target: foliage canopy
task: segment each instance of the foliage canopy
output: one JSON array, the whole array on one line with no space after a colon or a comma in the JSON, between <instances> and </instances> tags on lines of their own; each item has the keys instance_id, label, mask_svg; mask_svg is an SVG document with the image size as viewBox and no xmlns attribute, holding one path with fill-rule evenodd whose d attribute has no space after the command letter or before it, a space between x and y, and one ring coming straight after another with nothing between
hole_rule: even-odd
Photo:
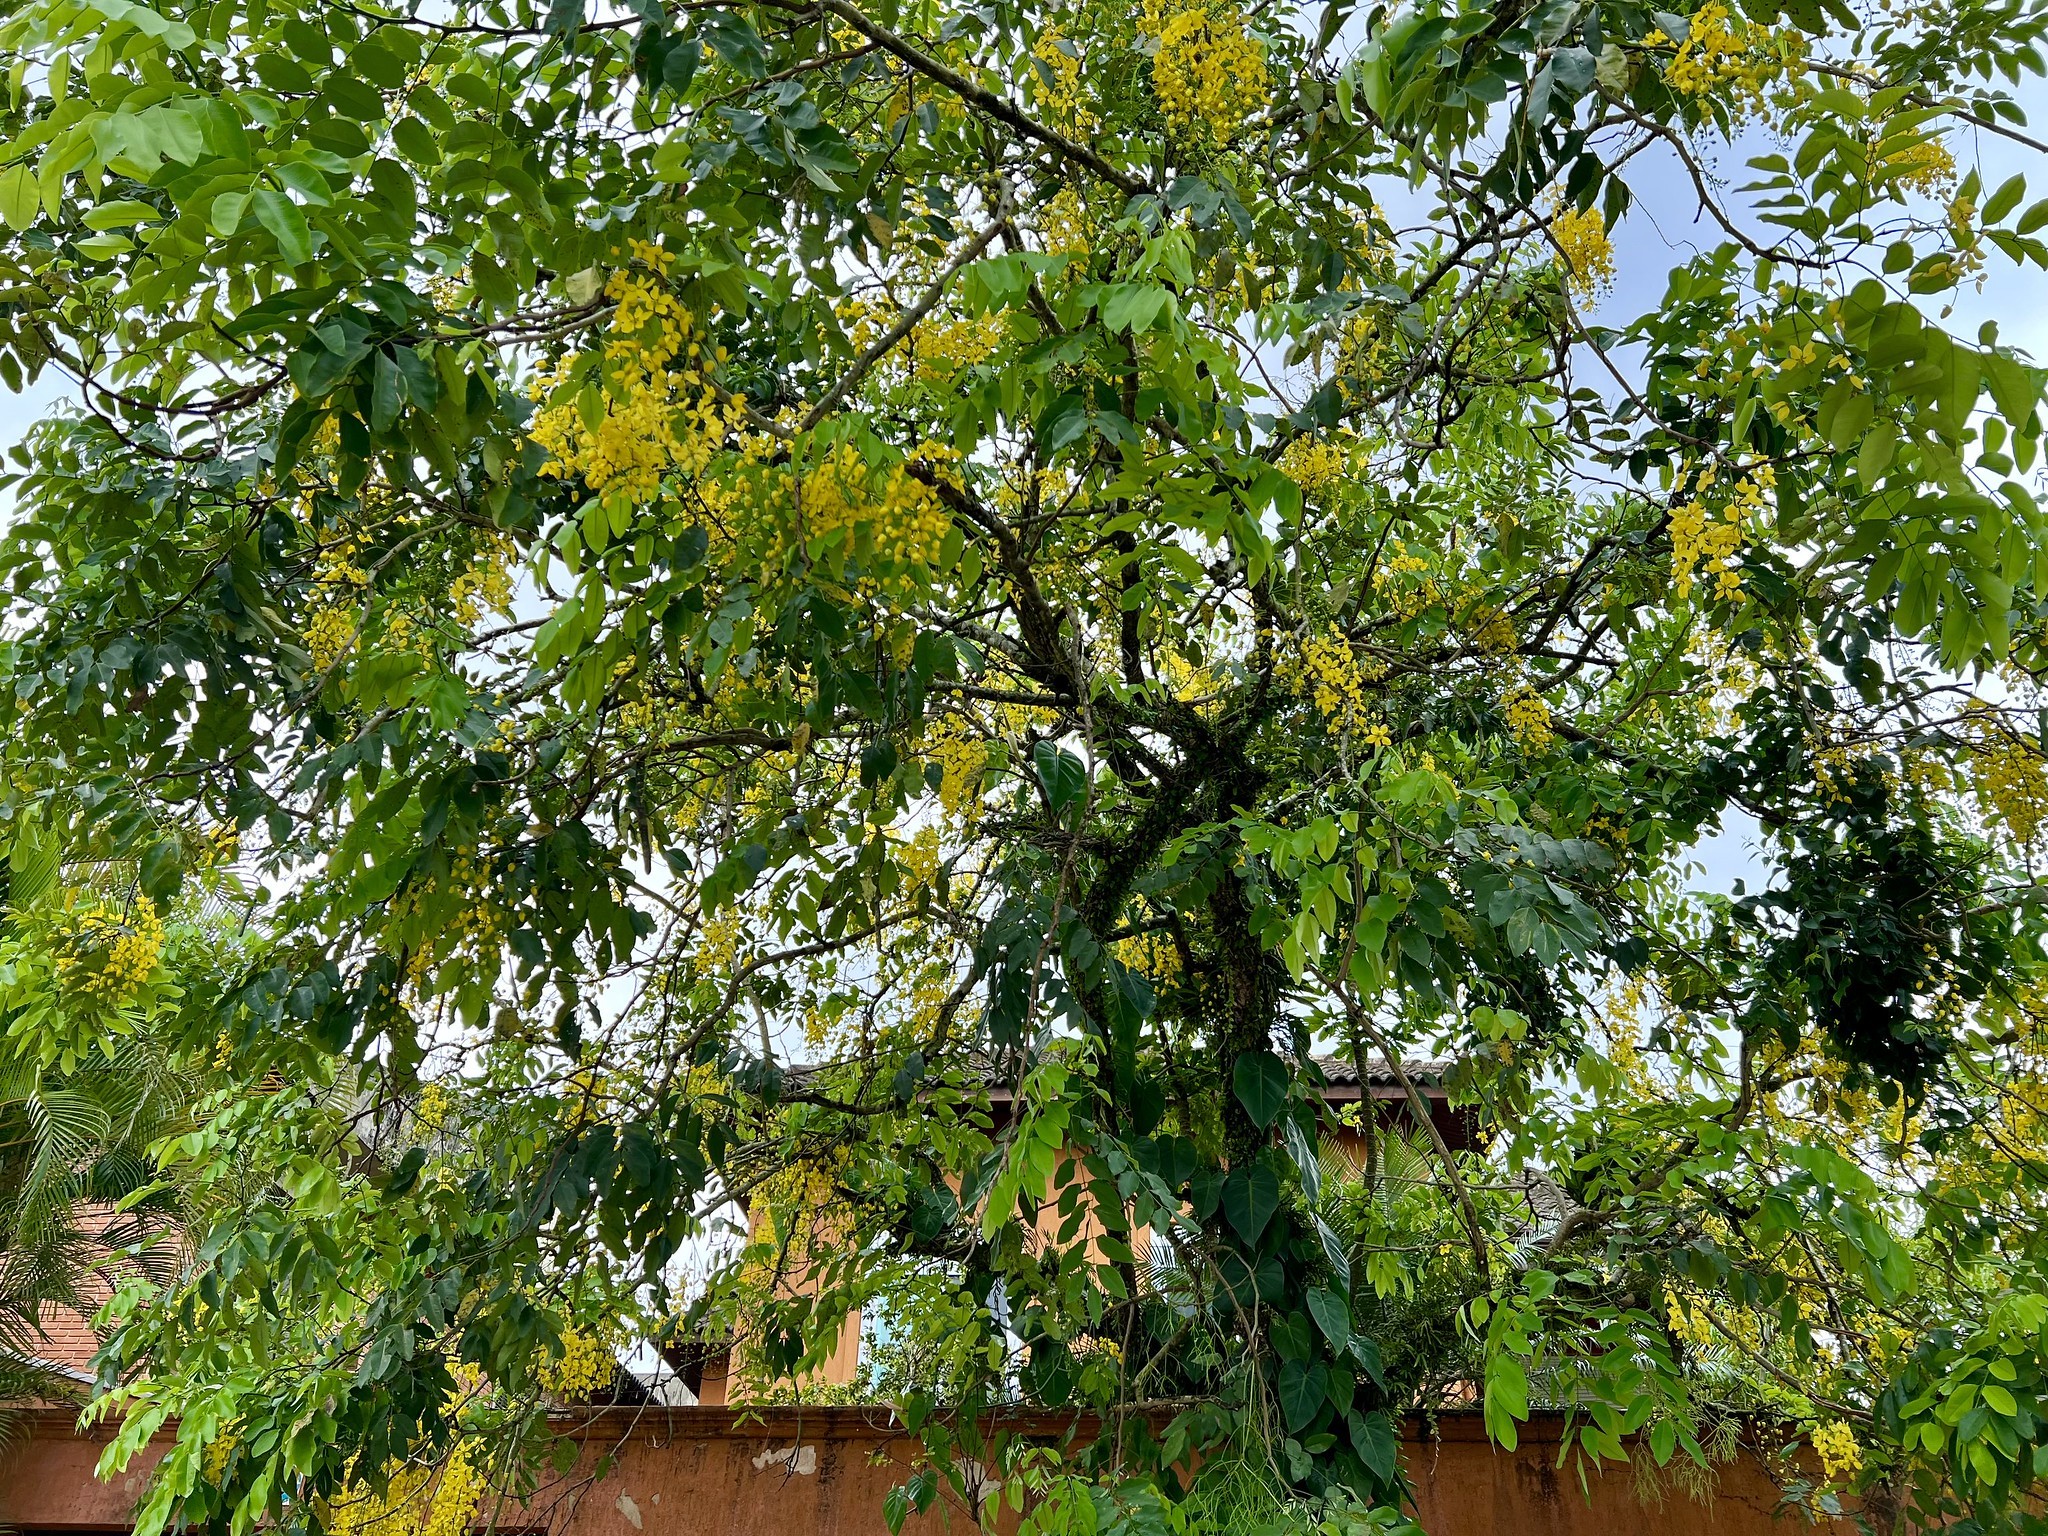
<instances>
[{"instance_id":1,"label":"foliage canopy","mask_svg":"<svg viewBox=\"0 0 2048 1536\"><path fill-rule=\"evenodd\" d=\"M602 1385L609 1342L732 1335L759 1390L801 1390L856 1306L894 1326L873 1377L935 1453L891 1513L926 1501L990 1403L1147 1407L1118 1446L1003 1461L1042 1529L1161 1518L1188 1446L1227 1440L1273 1493L1379 1526L1399 1499L1393 1420L1473 1391L1505 1444L1535 1403L1569 1404L1576 1453L1705 1473L1737 1438L1817 1453L1783 1465L1795 1498L2020 1529L2048 1453L2048 1040L2037 864L2048 822L2038 676L2048 661L2048 539L2036 497L2044 371L1952 306L1995 267L2048 268L2048 203L1969 164L1982 145L2039 152L2005 83L2040 72L2044 12L2022 0L1474 3L714 0L448 2L16 0L0 129L0 372L13 387L55 367L81 386L19 453L1 568L12 868L63 860L9 919L5 1072L71 1075L166 1041L197 1107L149 1144L136 1191L183 1191L183 1266L123 1283L102 1378L120 1460L175 1417L143 1526L366 1529L410 1501L442 1533L545 1466L547 1401ZM1366 1167L1327 1165L1320 1057L1398 1062L1433 1054L1481 1145L1368 1121ZM228 964L168 974L150 928L230 858L247 911ZM1700 231L1643 315L1614 321L1639 193ZM1773 850L1767 889L1699 896L1686 868L1702 837L1741 820ZM718 1210L754 1221L686 1284ZM1732 194L1713 166L1732 146L1753 178Z\"/></svg>"}]
</instances>

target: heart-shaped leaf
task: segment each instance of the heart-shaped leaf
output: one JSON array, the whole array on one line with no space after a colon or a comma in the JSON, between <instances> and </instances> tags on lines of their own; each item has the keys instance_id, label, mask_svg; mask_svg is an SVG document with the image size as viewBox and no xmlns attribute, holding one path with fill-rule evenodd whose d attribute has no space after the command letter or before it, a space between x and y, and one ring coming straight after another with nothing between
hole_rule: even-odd
<instances>
[{"instance_id":1,"label":"heart-shaped leaf","mask_svg":"<svg viewBox=\"0 0 2048 1536\"><path fill-rule=\"evenodd\" d=\"M1087 769L1080 759L1049 741L1039 741L1034 748L1034 765L1054 817L1059 818L1069 806L1081 799L1087 784Z\"/></svg>"},{"instance_id":2,"label":"heart-shaped leaf","mask_svg":"<svg viewBox=\"0 0 2048 1536\"><path fill-rule=\"evenodd\" d=\"M1275 1174L1261 1163L1231 1171L1224 1184L1222 1202L1225 1217L1247 1246L1255 1245L1277 1209L1279 1201L1279 1184Z\"/></svg>"},{"instance_id":3,"label":"heart-shaped leaf","mask_svg":"<svg viewBox=\"0 0 2048 1536\"><path fill-rule=\"evenodd\" d=\"M1284 1419L1290 1433L1299 1434L1314 1422L1326 1399L1329 1378L1327 1368L1319 1361L1287 1361L1281 1368L1278 1384L1278 1395Z\"/></svg>"},{"instance_id":4,"label":"heart-shaped leaf","mask_svg":"<svg viewBox=\"0 0 2048 1536\"><path fill-rule=\"evenodd\" d=\"M1398 1444L1391 1421L1385 1413L1363 1415L1353 1412L1347 1420L1353 1448L1360 1459L1383 1485L1391 1485L1395 1478L1398 1461Z\"/></svg>"},{"instance_id":5,"label":"heart-shaped leaf","mask_svg":"<svg viewBox=\"0 0 2048 1536\"><path fill-rule=\"evenodd\" d=\"M1289 1073L1285 1063L1270 1051L1246 1051L1239 1056L1234 1068L1233 1081L1236 1096L1256 1125L1262 1130L1270 1128L1286 1103Z\"/></svg>"},{"instance_id":6,"label":"heart-shaped leaf","mask_svg":"<svg viewBox=\"0 0 2048 1536\"><path fill-rule=\"evenodd\" d=\"M1350 1340L1349 1346L1352 1354L1375 1383L1384 1389L1385 1383L1382 1358L1376 1341L1368 1337L1354 1333Z\"/></svg>"},{"instance_id":7,"label":"heart-shaped leaf","mask_svg":"<svg viewBox=\"0 0 2048 1536\"><path fill-rule=\"evenodd\" d=\"M1326 1289L1317 1288L1309 1291L1306 1298L1308 1311L1329 1343L1333 1352L1341 1353L1350 1341L1352 1329L1349 1301Z\"/></svg>"}]
</instances>

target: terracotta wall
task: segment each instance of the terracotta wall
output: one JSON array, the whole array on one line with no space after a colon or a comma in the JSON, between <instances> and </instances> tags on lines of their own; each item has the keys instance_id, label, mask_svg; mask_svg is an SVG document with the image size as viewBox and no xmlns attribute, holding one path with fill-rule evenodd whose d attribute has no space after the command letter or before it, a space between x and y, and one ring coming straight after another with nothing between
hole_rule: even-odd
<instances>
[{"instance_id":1,"label":"terracotta wall","mask_svg":"<svg viewBox=\"0 0 2048 1536\"><path fill-rule=\"evenodd\" d=\"M569 1536L887 1536L881 1509L885 1492L906 1477L915 1448L884 1409L833 1409L746 1414L702 1408L608 1411L562 1426L586 1445L578 1473L547 1490L519 1524ZM1772 1519L1777 1493L1758 1466L1742 1460L1721 1468L1719 1495L1708 1505L1675 1493L1649 1508L1640 1502L1624 1469L1593 1478L1583 1493L1573 1470L1557 1468L1557 1421L1537 1417L1514 1454L1496 1452L1486 1441L1475 1415L1458 1413L1411 1425L1405 1454L1417 1491L1417 1515L1429 1536L1598 1536L1654 1529L1658 1536L1752 1536L1812 1530L1796 1518ZM107 1433L75 1434L68 1412L35 1414L26 1435L0 1455L0 1526L28 1532L109 1532L124 1529L147 1474L140 1464L109 1485L90 1475ZM904 1527L916 1536L976 1531L973 1515L955 1497ZM1020 1421L1026 1431L1057 1433L1059 1420ZM606 1477L590 1473L608 1453L616 1458Z\"/></svg>"}]
</instances>

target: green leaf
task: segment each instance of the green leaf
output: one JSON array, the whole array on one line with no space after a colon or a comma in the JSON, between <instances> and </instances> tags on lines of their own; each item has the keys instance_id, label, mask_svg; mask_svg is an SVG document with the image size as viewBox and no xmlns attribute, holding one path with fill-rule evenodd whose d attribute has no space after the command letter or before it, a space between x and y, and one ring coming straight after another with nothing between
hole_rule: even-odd
<instances>
[{"instance_id":1,"label":"green leaf","mask_svg":"<svg viewBox=\"0 0 2048 1536\"><path fill-rule=\"evenodd\" d=\"M1320 1361L1289 1360L1283 1363L1278 1378L1277 1393L1285 1421L1290 1433L1299 1434L1313 1423L1323 1408L1328 1393L1329 1377L1327 1367Z\"/></svg>"},{"instance_id":2,"label":"green leaf","mask_svg":"<svg viewBox=\"0 0 2048 1536\"><path fill-rule=\"evenodd\" d=\"M2015 174L2007 179L1986 201L1980 213L1981 222L1986 225L1997 224L2018 205L2025 193L2026 181L2024 174Z\"/></svg>"},{"instance_id":3,"label":"green leaf","mask_svg":"<svg viewBox=\"0 0 2048 1536\"><path fill-rule=\"evenodd\" d=\"M1858 455L1856 467L1859 482L1867 490L1873 487L1892 462L1898 445L1898 431L1890 419L1881 419L1874 423L1864 437Z\"/></svg>"},{"instance_id":4,"label":"green leaf","mask_svg":"<svg viewBox=\"0 0 2048 1536\"><path fill-rule=\"evenodd\" d=\"M254 204L258 222L275 238L280 254L288 265L297 266L310 261L313 253L310 232L300 208L285 194L274 188L263 188L254 193Z\"/></svg>"},{"instance_id":5,"label":"green leaf","mask_svg":"<svg viewBox=\"0 0 2048 1536\"><path fill-rule=\"evenodd\" d=\"M1659 1466L1667 1465L1676 1447L1678 1427L1674 1419L1662 1418L1650 1427L1649 1442L1653 1457Z\"/></svg>"},{"instance_id":6,"label":"green leaf","mask_svg":"<svg viewBox=\"0 0 2048 1536\"><path fill-rule=\"evenodd\" d=\"M1169 307L1172 298L1165 288L1154 284L1126 283L1112 286L1100 309L1103 325L1112 332L1141 332L1148 329Z\"/></svg>"},{"instance_id":7,"label":"green leaf","mask_svg":"<svg viewBox=\"0 0 2048 1536\"><path fill-rule=\"evenodd\" d=\"M1034 767L1055 820L1060 819L1068 808L1082 799L1088 783L1087 769L1080 759L1049 740L1041 740L1033 748Z\"/></svg>"},{"instance_id":8,"label":"green leaf","mask_svg":"<svg viewBox=\"0 0 2048 1536\"><path fill-rule=\"evenodd\" d=\"M37 220L41 195L36 173L29 165L21 164L0 172L0 216L10 228L24 231Z\"/></svg>"},{"instance_id":9,"label":"green leaf","mask_svg":"<svg viewBox=\"0 0 2048 1536\"><path fill-rule=\"evenodd\" d=\"M1340 1292L1348 1295L1352 1284L1352 1268L1342 1240L1328 1222L1319 1213L1313 1219L1326 1261L1330 1267Z\"/></svg>"},{"instance_id":10,"label":"green leaf","mask_svg":"<svg viewBox=\"0 0 2048 1536\"><path fill-rule=\"evenodd\" d=\"M2013 358L1994 352L1983 354L1982 363L1984 381L2003 418L2016 430L2031 417L2040 396L2040 389L2034 373Z\"/></svg>"},{"instance_id":11,"label":"green leaf","mask_svg":"<svg viewBox=\"0 0 2048 1536\"><path fill-rule=\"evenodd\" d=\"M1286 1064L1270 1051L1248 1051L1240 1054L1233 1069L1233 1084L1235 1095L1254 1123L1262 1130L1269 1128L1278 1117L1287 1100L1290 1075Z\"/></svg>"},{"instance_id":12,"label":"green leaf","mask_svg":"<svg viewBox=\"0 0 2048 1536\"><path fill-rule=\"evenodd\" d=\"M395 123L391 130L394 145L405 157L422 166L432 166L441 160L440 146L431 129L418 117L408 116Z\"/></svg>"},{"instance_id":13,"label":"green leaf","mask_svg":"<svg viewBox=\"0 0 2048 1536\"><path fill-rule=\"evenodd\" d=\"M54 886L60 862L57 844L35 822L20 822L9 858L10 877L7 895L8 906L15 911L23 910L36 902Z\"/></svg>"},{"instance_id":14,"label":"green leaf","mask_svg":"<svg viewBox=\"0 0 2048 1536\"><path fill-rule=\"evenodd\" d=\"M1087 433L1089 425L1089 411L1086 399L1077 393L1068 393L1057 398L1037 420L1035 431L1042 454L1052 456Z\"/></svg>"},{"instance_id":15,"label":"green leaf","mask_svg":"<svg viewBox=\"0 0 2048 1536\"><path fill-rule=\"evenodd\" d=\"M1273 1171L1261 1162L1232 1170L1224 1182L1222 1204L1224 1215L1246 1246L1255 1246L1277 1210L1279 1202L1279 1182Z\"/></svg>"},{"instance_id":16,"label":"green leaf","mask_svg":"<svg viewBox=\"0 0 2048 1536\"><path fill-rule=\"evenodd\" d=\"M1354 1451L1383 1486L1394 1484L1398 1465L1398 1439L1392 1422L1383 1411L1363 1416L1353 1411L1348 1418L1347 1425Z\"/></svg>"},{"instance_id":17,"label":"green leaf","mask_svg":"<svg viewBox=\"0 0 2048 1536\"><path fill-rule=\"evenodd\" d=\"M380 435L389 432L396 422L400 406L400 373L393 357L380 349L373 357L373 379L371 395L370 426Z\"/></svg>"},{"instance_id":18,"label":"green leaf","mask_svg":"<svg viewBox=\"0 0 2048 1536\"><path fill-rule=\"evenodd\" d=\"M174 897L182 884L184 873L184 855L182 843L173 837L154 842L144 853L139 864L139 882L144 892L160 905L165 905Z\"/></svg>"},{"instance_id":19,"label":"green leaf","mask_svg":"<svg viewBox=\"0 0 2048 1536\"><path fill-rule=\"evenodd\" d=\"M1346 1299L1326 1289L1316 1288L1309 1291L1306 1298L1308 1310L1335 1353L1342 1353L1350 1343L1352 1328L1350 1306Z\"/></svg>"},{"instance_id":20,"label":"green leaf","mask_svg":"<svg viewBox=\"0 0 2048 1536\"><path fill-rule=\"evenodd\" d=\"M1831 445L1839 451L1845 451L1858 442L1873 418L1874 406L1869 395L1857 390L1841 401L1830 422L1824 429Z\"/></svg>"},{"instance_id":21,"label":"green leaf","mask_svg":"<svg viewBox=\"0 0 2048 1536\"><path fill-rule=\"evenodd\" d=\"M251 200L251 193L231 190L216 195L208 211L208 227L215 234L224 238L232 237L238 230Z\"/></svg>"}]
</instances>

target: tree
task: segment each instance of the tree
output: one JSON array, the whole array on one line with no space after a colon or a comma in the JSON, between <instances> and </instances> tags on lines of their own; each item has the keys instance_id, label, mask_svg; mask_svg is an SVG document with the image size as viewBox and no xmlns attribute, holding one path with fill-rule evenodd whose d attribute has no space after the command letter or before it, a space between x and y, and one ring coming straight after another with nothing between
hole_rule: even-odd
<instances>
[{"instance_id":1,"label":"tree","mask_svg":"<svg viewBox=\"0 0 2048 1536\"><path fill-rule=\"evenodd\" d=\"M2043 1441L2042 949L2036 858L2048 808L2036 680L2044 663L2039 367L1954 306L1994 266L2048 266L2048 204L1957 159L2040 150L2004 80L2040 71L2041 11L2013 0L1940 4L1356 6L804 4L26 0L0 28L14 65L0 158L8 382L58 367L81 387L21 451L7 548L10 806L171 899L208 840L234 836L263 870L246 967L210 999L243 1084L159 1154L180 1179L235 1182L175 1280L126 1286L101 1409L127 1415L111 1463L178 1418L142 1526L356 1525L412 1499L446 1529L545 1461L543 1414L611 1337L734 1330L756 1380L802 1382L858 1304L896 1319L904 1413L943 1465L995 1401L1173 1407L1065 1461L994 1447L1041 1522L1150 1518L1195 1443L1289 1508L1387 1509L1399 1496L1392 1418L1470 1380L1505 1444L1535 1401L1569 1404L1575 1453L1707 1470L1733 1434L1818 1454L1785 1472L1797 1497L2018 1529ZM1320 1051L1369 1064L1436 1050L1487 1144L1459 1154L1418 1123L1356 1179L1321 1168ZM1653 183L1699 213L1657 303L1620 325L1601 306L1637 194ZM1775 850L1766 890L1691 895L1689 852L1739 815ZM733 1203L760 1205L762 1235L701 1287L677 1283L679 1254ZM818 1200L835 1212L828 1252L788 1250ZM1712 171L1715 145L1756 150L1739 194ZM1177 1260L1139 1269L1140 1227Z\"/></svg>"}]
</instances>

